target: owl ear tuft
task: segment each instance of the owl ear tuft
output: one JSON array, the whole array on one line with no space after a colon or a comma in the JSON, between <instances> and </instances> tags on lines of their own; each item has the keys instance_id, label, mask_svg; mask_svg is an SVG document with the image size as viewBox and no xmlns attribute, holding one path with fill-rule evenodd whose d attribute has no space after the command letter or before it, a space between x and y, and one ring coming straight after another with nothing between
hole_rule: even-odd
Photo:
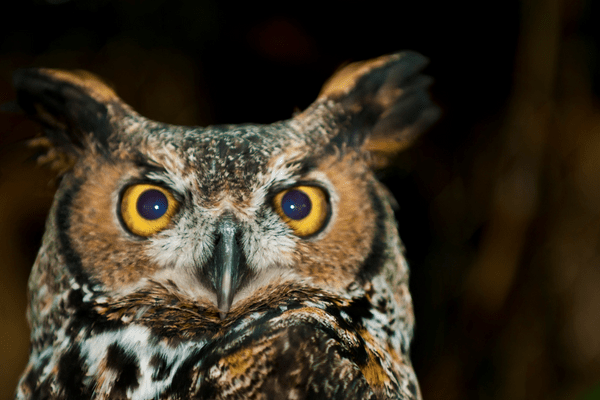
<instances>
[{"instance_id":1,"label":"owl ear tuft","mask_svg":"<svg viewBox=\"0 0 600 400\"><path fill-rule=\"evenodd\" d=\"M113 90L92 73L85 71L71 71L31 68L16 71L13 76L13 83L16 89L18 106L31 117L37 120L44 126L46 135L50 143L58 150L64 152L75 153L91 146L106 148L108 139L115 129L114 122L125 113L131 113L129 107L117 96Z\"/></svg>"},{"instance_id":2,"label":"owl ear tuft","mask_svg":"<svg viewBox=\"0 0 600 400\"><path fill-rule=\"evenodd\" d=\"M409 146L415 138L429 127L439 118L440 110L431 100L427 91L432 82L432 78L420 74L421 70L427 65L428 61L424 56L414 52L402 52L348 65L333 75L324 86L317 101L334 102L331 109L341 135L345 137L344 142L356 144L371 154L371 161L375 168L385 166L394 155Z\"/></svg>"}]
</instances>

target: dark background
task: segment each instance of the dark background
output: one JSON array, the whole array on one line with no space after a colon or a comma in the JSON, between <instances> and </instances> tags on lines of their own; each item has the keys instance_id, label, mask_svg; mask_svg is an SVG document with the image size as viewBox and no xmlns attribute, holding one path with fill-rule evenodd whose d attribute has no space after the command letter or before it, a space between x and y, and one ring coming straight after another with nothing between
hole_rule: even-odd
<instances>
[{"instance_id":1,"label":"dark background","mask_svg":"<svg viewBox=\"0 0 600 400\"><path fill-rule=\"evenodd\" d=\"M381 175L400 203L397 218L411 268L411 281L417 324L412 354L425 399L600 399L600 122L598 56L600 6L590 0L533 0L382 2L292 2L271 7L211 1L109 0L36 1L22 0L3 7L0 23L0 104L14 99L10 76L16 68L35 66L89 70L104 78L142 115L165 122L190 125L251 122L267 123L287 118L314 101L323 82L342 64L405 49L420 51L432 60L426 72L436 79L431 94L443 110L443 119ZM31 161L32 151L23 143L40 132L38 126L16 115L1 114L0 129L0 399L10 398L27 357L28 331L25 319L27 277L40 242L44 220L53 195L52 174Z\"/></svg>"}]
</instances>

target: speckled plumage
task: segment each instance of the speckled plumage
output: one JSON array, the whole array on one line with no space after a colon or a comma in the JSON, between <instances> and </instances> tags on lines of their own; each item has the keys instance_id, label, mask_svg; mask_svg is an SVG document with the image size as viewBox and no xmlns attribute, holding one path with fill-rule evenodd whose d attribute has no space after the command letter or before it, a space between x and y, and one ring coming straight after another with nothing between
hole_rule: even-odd
<instances>
[{"instance_id":1,"label":"speckled plumage","mask_svg":"<svg viewBox=\"0 0 600 400\"><path fill-rule=\"evenodd\" d=\"M394 220L390 196L372 172L437 119L438 111L426 95L429 79L418 74L426 62L422 55L406 52L350 65L336 74L310 108L288 120L269 125L236 125L201 128L173 126L147 120L125 105L110 88L89 73L25 69L14 76L20 107L43 124L52 147L46 157L65 171L48 218L44 238L30 278L31 358L15 394L17 399L301 399L305 398L374 399L419 399L421 394L408 356L413 327L412 303L407 284L408 272ZM179 203L177 212L166 228L144 239L127 232L120 216L120 195L130 182L152 182L168 189ZM300 184L317 185L326 193L329 213L326 225L314 235L299 238L272 208L273 195L282 189ZM230 306L220 306L213 268L222 261L214 254L225 234L233 238L240 250L235 271L238 275Z\"/></svg>"}]
</instances>

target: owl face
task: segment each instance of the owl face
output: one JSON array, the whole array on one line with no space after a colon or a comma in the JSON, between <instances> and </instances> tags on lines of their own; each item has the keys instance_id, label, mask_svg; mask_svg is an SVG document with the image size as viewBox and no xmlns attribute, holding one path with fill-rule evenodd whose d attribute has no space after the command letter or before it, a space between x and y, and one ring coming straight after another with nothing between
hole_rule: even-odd
<instances>
[{"instance_id":1,"label":"owl face","mask_svg":"<svg viewBox=\"0 0 600 400\"><path fill-rule=\"evenodd\" d=\"M110 398L146 399L237 398L420 398L418 386L408 355L413 326L412 305L407 283L408 273L387 190L376 180L374 172L435 120L439 114L426 93L430 80L418 73L427 60L409 51L349 65L332 77L311 107L291 119L269 125L232 125L201 128L174 126L145 119L120 100L113 91L92 74L41 69L20 71L14 77L20 107L44 126L46 138L37 141L49 147L43 159L63 174L47 221L46 230L30 279L29 317L32 330L31 358L17 390L17 399Z\"/></svg>"},{"instance_id":2,"label":"owl face","mask_svg":"<svg viewBox=\"0 0 600 400\"><path fill-rule=\"evenodd\" d=\"M382 207L370 192L376 191L374 178L364 158L353 149L332 146L307 152L311 144L301 138L294 124L288 122L270 126L247 126L232 128L180 129L174 134L172 127L142 122L131 135L109 144L110 154L103 157L89 152L76 164L71 175L65 177L58 206L59 224L65 233L64 246L69 248L70 259L65 262L74 272L112 295L124 295L152 281L173 282L188 297L212 302L222 314L260 288L281 280L304 280L325 289L336 291L355 281L378 233L375 225L377 209Z\"/></svg>"}]
</instances>

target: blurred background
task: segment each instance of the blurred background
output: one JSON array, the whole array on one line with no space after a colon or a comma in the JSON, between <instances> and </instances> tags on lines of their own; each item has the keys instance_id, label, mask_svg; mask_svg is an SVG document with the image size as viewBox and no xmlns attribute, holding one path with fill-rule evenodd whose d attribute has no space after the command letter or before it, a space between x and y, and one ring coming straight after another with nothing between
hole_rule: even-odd
<instances>
[{"instance_id":1,"label":"blurred background","mask_svg":"<svg viewBox=\"0 0 600 400\"><path fill-rule=\"evenodd\" d=\"M342 64L405 49L420 51L432 60L426 72L436 79L431 94L444 111L442 120L381 175L401 205L396 214L409 261L417 324L412 356L425 399L600 399L600 55L600 3L589 0L505 0L454 2L444 1L288 2L268 7L249 2L237 4L205 0L166 1L162 0L22 0L3 10L0 27L0 104L15 99L10 76L16 68L36 66L91 70L114 86L121 97L143 115L164 122L189 125L250 122L267 123L287 118L314 101L323 82ZM10 399L28 355L28 330L25 318L27 277L40 243L45 217L53 195L52 172L36 166L25 141L41 132L37 125L17 115L0 114L0 399Z\"/></svg>"}]
</instances>

